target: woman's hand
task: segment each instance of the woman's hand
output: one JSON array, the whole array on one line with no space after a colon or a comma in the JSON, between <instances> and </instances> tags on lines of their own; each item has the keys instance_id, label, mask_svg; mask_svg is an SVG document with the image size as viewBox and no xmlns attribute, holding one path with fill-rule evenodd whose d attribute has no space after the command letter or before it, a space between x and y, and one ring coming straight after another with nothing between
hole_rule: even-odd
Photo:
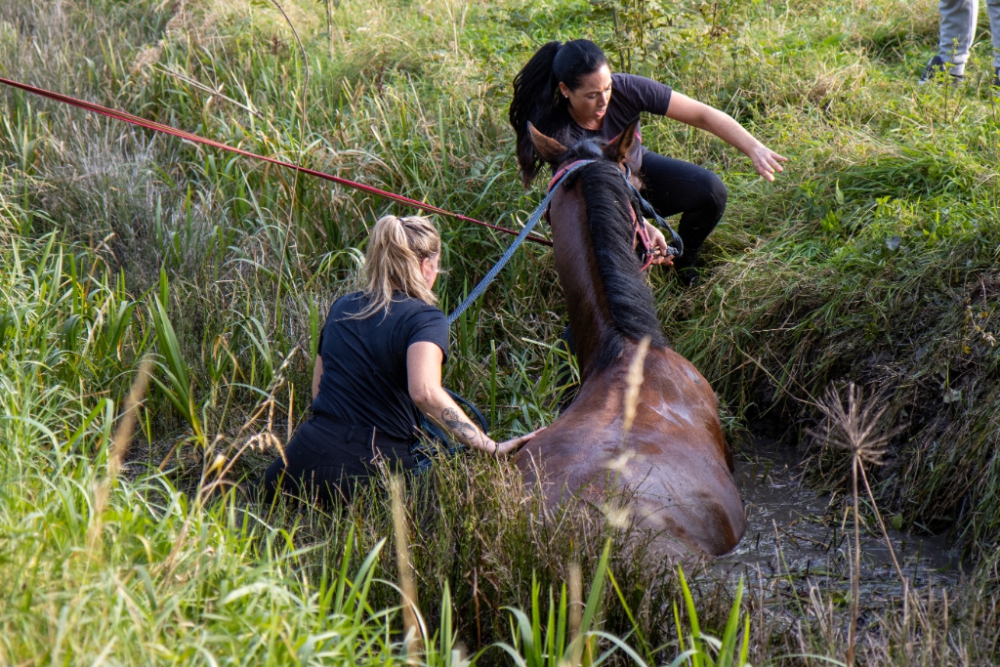
<instances>
[{"instance_id":1,"label":"woman's hand","mask_svg":"<svg viewBox=\"0 0 1000 667\"><path fill-rule=\"evenodd\" d=\"M782 162L786 162L788 158L776 153L758 142L759 143L747 153L759 175L770 182L774 181L775 172L783 172Z\"/></svg>"},{"instance_id":2,"label":"woman's hand","mask_svg":"<svg viewBox=\"0 0 1000 667\"><path fill-rule=\"evenodd\" d=\"M528 442L546 428L542 427L530 433L499 443L495 443L496 447L494 452L497 457L515 453Z\"/></svg>"},{"instance_id":3,"label":"woman's hand","mask_svg":"<svg viewBox=\"0 0 1000 667\"><path fill-rule=\"evenodd\" d=\"M668 253L668 244L662 231L658 228L647 221L644 220L645 230L650 240L650 246L649 251L653 255L652 264L659 265L664 264L668 266L673 265L673 255Z\"/></svg>"},{"instance_id":4,"label":"woman's hand","mask_svg":"<svg viewBox=\"0 0 1000 667\"><path fill-rule=\"evenodd\" d=\"M411 344L407 350L408 389L411 398L420 410L443 427L460 442L474 449L497 456L515 452L543 429L500 443L496 443L471 422L462 410L441 386L441 365L443 361L443 351L434 343L422 341Z\"/></svg>"}]
</instances>

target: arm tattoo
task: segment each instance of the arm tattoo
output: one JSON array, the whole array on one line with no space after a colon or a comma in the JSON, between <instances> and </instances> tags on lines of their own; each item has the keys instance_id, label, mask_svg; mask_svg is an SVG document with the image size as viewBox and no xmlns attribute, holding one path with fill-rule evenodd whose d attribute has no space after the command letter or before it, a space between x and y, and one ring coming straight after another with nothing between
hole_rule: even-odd
<instances>
[{"instance_id":1,"label":"arm tattoo","mask_svg":"<svg viewBox=\"0 0 1000 667\"><path fill-rule=\"evenodd\" d=\"M442 421L447 428L460 437L463 437L470 442L476 437L476 429L471 423L463 419L461 413L457 410L453 408L446 408L442 413L441 417Z\"/></svg>"}]
</instances>

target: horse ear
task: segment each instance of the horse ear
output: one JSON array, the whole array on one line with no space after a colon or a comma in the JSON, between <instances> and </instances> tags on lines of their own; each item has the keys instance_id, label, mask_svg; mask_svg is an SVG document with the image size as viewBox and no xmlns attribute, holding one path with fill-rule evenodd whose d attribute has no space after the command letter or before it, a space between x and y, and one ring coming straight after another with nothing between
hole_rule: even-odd
<instances>
[{"instance_id":1,"label":"horse ear","mask_svg":"<svg viewBox=\"0 0 1000 667\"><path fill-rule=\"evenodd\" d=\"M547 162L551 164L558 164L566 153L568 149L559 142L543 134L530 122L527 124L531 140L537 153Z\"/></svg>"},{"instance_id":2,"label":"horse ear","mask_svg":"<svg viewBox=\"0 0 1000 667\"><path fill-rule=\"evenodd\" d=\"M640 119L637 117L613 140L605 147L604 152L607 157L621 164L627 160L637 138L638 128Z\"/></svg>"}]
</instances>

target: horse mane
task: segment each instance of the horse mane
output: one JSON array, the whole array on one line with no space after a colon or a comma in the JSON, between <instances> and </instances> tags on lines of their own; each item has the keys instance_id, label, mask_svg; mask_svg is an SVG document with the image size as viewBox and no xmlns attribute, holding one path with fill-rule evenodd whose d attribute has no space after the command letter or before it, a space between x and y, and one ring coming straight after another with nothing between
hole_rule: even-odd
<instances>
[{"instance_id":1,"label":"horse mane","mask_svg":"<svg viewBox=\"0 0 1000 667\"><path fill-rule=\"evenodd\" d=\"M579 179L584 199L588 225L597 266L614 326L614 334L597 359L597 367L603 367L619 357L625 349L626 340L637 341L650 336L652 346L660 349L668 347L657 316L652 292L641 274L642 266L633 248L634 235L631 194L617 165L607 160L601 160L585 166L571 176L573 181ZM572 187L573 182L567 182L565 187Z\"/></svg>"}]
</instances>

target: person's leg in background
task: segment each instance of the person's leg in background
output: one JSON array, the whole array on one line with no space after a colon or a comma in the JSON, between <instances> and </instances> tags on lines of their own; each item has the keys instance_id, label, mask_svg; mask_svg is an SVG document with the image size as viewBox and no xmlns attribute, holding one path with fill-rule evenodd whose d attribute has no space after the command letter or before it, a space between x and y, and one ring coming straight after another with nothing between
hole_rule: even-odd
<instances>
[{"instance_id":1,"label":"person's leg in background","mask_svg":"<svg viewBox=\"0 0 1000 667\"><path fill-rule=\"evenodd\" d=\"M948 72L956 81L963 78L966 64L974 37L978 10L978 0L939 0L939 13L941 18L939 37L939 52L928 63L919 83L925 83L931 80L940 72Z\"/></svg>"},{"instance_id":2,"label":"person's leg in background","mask_svg":"<svg viewBox=\"0 0 1000 667\"><path fill-rule=\"evenodd\" d=\"M1000 96L1000 0L987 0L987 10L989 18L992 42L993 58L992 63L994 76L992 80L993 92L994 95Z\"/></svg>"},{"instance_id":3,"label":"person's leg in background","mask_svg":"<svg viewBox=\"0 0 1000 667\"><path fill-rule=\"evenodd\" d=\"M726 208L728 193L725 185L717 175L704 168L685 161L665 157L654 152L645 152L640 177L643 182L643 195L663 218L681 213L677 231L684 243L684 255L674 261L681 282L689 285L698 281L694 266L703 243L719 222Z\"/></svg>"}]
</instances>

